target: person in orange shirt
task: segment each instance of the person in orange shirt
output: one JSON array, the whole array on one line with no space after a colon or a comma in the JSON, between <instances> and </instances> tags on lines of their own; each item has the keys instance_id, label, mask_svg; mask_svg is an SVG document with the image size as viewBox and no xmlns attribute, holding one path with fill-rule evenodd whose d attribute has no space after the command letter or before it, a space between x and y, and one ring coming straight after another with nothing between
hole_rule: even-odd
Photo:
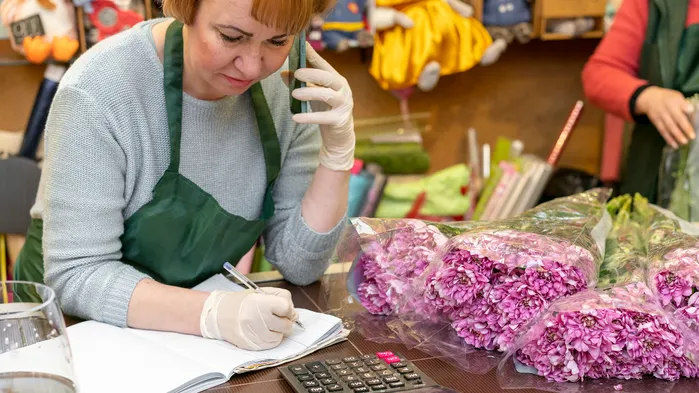
<instances>
[{"instance_id":1,"label":"person in orange shirt","mask_svg":"<svg viewBox=\"0 0 699 393\"><path fill-rule=\"evenodd\" d=\"M699 93L699 0L624 0L616 15L611 27L585 66L581 76L585 95L594 104L606 111L633 123L633 133L627 156L626 169L622 176L620 193L639 193L655 204L658 198L658 177L663 149L668 146L675 149L688 143L695 138L695 131L688 118L693 109L684 98Z\"/></svg>"}]
</instances>

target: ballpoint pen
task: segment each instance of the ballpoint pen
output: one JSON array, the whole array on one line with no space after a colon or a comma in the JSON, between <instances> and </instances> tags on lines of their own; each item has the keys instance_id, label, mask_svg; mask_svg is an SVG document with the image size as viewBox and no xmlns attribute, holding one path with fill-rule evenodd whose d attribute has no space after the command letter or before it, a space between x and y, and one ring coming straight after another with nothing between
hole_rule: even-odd
<instances>
[{"instance_id":1,"label":"ballpoint pen","mask_svg":"<svg viewBox=\"0 0 699 393\"><path fill-rule=\"evenodd\" d=\"M258 293L265 294L255 283L248 279L245 275L240 272L233 266L229 262L225 262L223 266L225 270L229 272L232 275L244 285L250 289ZM305 330L305 327L298 319L294 321L296 325Z\"/></svg>"}]
</instances>

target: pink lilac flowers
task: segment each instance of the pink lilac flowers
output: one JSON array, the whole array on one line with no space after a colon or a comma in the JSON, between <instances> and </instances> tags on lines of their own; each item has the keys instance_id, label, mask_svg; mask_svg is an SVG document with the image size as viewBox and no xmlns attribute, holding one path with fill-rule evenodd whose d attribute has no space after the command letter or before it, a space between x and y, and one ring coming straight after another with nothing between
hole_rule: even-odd
<instances>
[{"instance_id":1,"label":"pink lilac flowers","mask_svg":"<svg viewBox=\"0 0 699 393\"><path fill-rule=\"evenodd\" d=\"M664 380L676 380L682 377L699 377L699 370L690 355L696 351L695 344L686 338L680 325L663 310L648 290L639 291L638 287L645 284L633 284L626 287L618 287L608 291L587 290L556 302L526 335L522 346L516 350L515 355L517 361L527 366L533 367L549 381L570 382L601 378L638 379L648 374Z\"/></svg>"},{"instance_id":2,"label":"pink lilac flowers","mask_svg":"<svg viewBox=\"0 0 699 393\"><path fill-rule=\"evenodd\" d=\"M664 307L665 306L671 304L675 307L684 307L688 305L689 298L694 294L699 292L699 247L676 249L666 254L661 261L656 264L660 265L655 270L652 276L654 285Z\"/></svg>"},{"instance_id":3,"label":"pink lilac flowers","mask_svg":"<svg viewBox=\"0 0 699 393\"><path fill-rule=\"evenodd\" d=\"M404 226L383 234L380 238L366 246L358 264L363 270L364 281L359 284L357 291L360 303L372 314L391 315L414 279L418 277L424 272L437 250L447 241L447 237L435 226L416 220L405 220Z\"/></svg>"},{"instance_id":4,"label":"pink lilac flowers","mask_svg":"<svg viewBox=\"0 0 699 393\"><path fill-rule=\"evenodd\" d=\"M425 282L424 300L426 304L446 316L459 335L469 344L484 349L506 351L513 341L521 325L533 319L553 301L563 296L568 296L583 290L596 276L595 263L591 253L573 244L530 233L504 230L460 235L451 240L451 249L441 257L442 265L432 270ZM551 260L552 255L559 260Z\"/></svg>"}]
</instances>

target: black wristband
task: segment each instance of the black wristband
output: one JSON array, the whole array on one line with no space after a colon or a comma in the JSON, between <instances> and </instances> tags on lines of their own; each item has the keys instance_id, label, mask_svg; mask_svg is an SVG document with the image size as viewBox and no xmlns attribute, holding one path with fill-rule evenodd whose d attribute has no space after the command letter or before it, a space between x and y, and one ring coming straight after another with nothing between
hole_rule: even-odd
<instances>
[{"instance_id":1,"label":"black wristband","mask_svg":"<svg viewBox=\"0 0 699 393\"><path fill-rule=\"evenodd\" d=\"M640 94L646 89L653 85L647 84L641 86L635 90L629 100L629 111L635 123L640 124L651 124L651 123L647 115L635 114L636 102Z\"/></svg>"}]
</instances>

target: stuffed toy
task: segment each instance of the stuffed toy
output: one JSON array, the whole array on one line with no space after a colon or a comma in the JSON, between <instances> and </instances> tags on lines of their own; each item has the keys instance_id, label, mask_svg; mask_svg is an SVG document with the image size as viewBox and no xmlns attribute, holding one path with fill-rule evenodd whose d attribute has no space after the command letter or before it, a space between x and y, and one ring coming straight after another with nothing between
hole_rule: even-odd
<instances>
[{"instance_id":1,"label":"stuffed toy","mask_svg":"<svg viewBox=\"0 0 699 393\"><path fill-rule=\"evenodd\" d=\"M43 63L50 59L57 62L66 63L72 60L79 48L78 37L74 15L75 10L73 4L67 0L3 0L0 4L0 14L3 24L10 32L10 42L13 49L31 62L36 64Z\"/></svg>"},{"instance_id":2,"label":"stuffed toy","mask_svg":"<svg viewBox=\"0 0 699 393\"><path fill-rule=\"evenodd\" d=\"M493 45L493 41L485 28L473 15L473 8L459 0L375 0L369 5L368 16L370 28L375 33L373 54L369 72L384 90L395 92L410 92L415 86L422 91L430 91L436 86L441 76L467 71L480 63L490 63L490 59L499 57L502 49Z\"/></svg>"},{"instance_id":3,"label":"stuffed toy","mask_svg":"<svg viewBox=\"0 0 699 393\"><path fill-rule=\"evenodd\" d=\"M592 30L595 23L593 18L589 17L577 17L579 18L559 19L550 20L547 26L547 31L549 32L561 34L572 37L578 37Z\"/></svg>"},{"instance_id":4,"label":"stuffed toy","mask_svg":"<svg viewBox=\"0 0 699 393\"><path fill-rule=\"evenodd\" d=\"M306 38L309 43L317 52L321 51L325 49L325 45L322 39L323 37L322 27L324 20L319 16L314 16L308 29Z\"/></svg>"},{"instance_id":5,"label":"stuffed toy","mask_svg":"<svg viewBox=\"0 0 699 393\"><path fill-rule=\"evenodd\" d=\"M483 11L483 23L494 41L493 45L502 48L500 53L506 49L516 38L519 43L526 43L530 41L532 32L531 19L531 13L527 0L485 0ZM490 58L489 61L494 62L498 59Z\"/></svg>"},{"instance_id":6,"label":"stuffed toy","mask_svg":"<svg viewBox=\"0 0 699 393\"><path fill-rule=\"evenodd\" d=\"M336 5L328 15L324 18L324 22L322 26L322 40L325 46L329 49L341 52L353 47L369 47L373 45L371 34L367 31L364 19L366 12L366 0L337 0Z\"/></svg>"}]
</instances>

